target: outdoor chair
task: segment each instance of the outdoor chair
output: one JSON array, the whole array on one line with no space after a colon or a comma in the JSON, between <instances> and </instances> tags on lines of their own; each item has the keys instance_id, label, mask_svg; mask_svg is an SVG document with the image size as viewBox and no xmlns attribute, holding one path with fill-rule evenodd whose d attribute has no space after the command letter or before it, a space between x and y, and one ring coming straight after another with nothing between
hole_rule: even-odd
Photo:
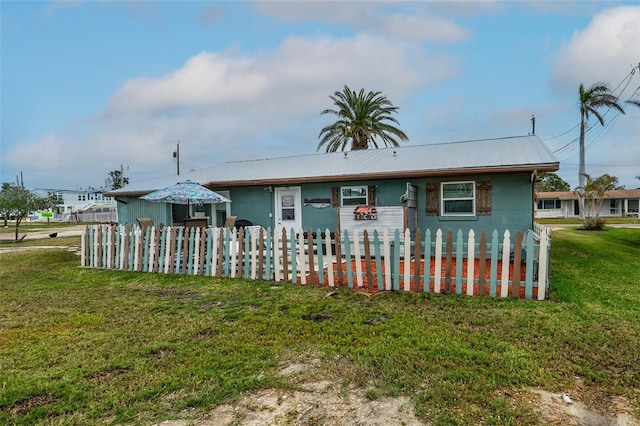
<instances>
[{"instance_id":1,"label":"outdoor chair","mask_svg":"<svg viewBox=\"0 0 640 426\"><path fill-rule=\"evenodd\" d=\"M137 218L137 221L140 226L143 230L147 228L147 227L151 227L154 226L153 221L151 218Z\"/></svg>"},{"instance_id":2,"label":"outdoor chair","mask_svg":"<svg viewBox=\"0 0 640 426\"><path fill-rule=\"evenodd\" d=\"M235 225L236 219L237 221L237 216L228 216L225 221L224 226L226 228L232 229Z\"/></svg>"},{"instance_id":3,"label":"outdoor chair","mask_svg":"<svg viewBox=\"0 0 640 426\"><path fill-rule=\"evenodd\" d=\"M204 217L200 218L195 218L185 219L185 227L208 227L208 217Z\"/></svg>"}]
</instances>

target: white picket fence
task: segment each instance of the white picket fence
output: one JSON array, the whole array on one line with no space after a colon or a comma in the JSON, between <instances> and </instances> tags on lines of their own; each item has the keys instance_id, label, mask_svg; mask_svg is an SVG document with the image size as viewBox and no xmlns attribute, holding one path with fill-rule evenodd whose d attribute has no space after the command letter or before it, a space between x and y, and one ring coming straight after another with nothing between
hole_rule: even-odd
<instances>
[{"instance_id":1,"label":"white picket fence","mask_svg":"<svg viewBox=\"0 0 640 426\"><path fill-rule=\"evenodd\" d=\"M329 230L276 232L259 227L236 231L224 228L153 227L95 225L86 227L82 237L82 266L120 270L162 273L174 273L267 280L297 283L302 285L313 284L334 288L340 286L367 292L401 291L510 297L543 300L548 296L550 231L539 225L523 234L518 231L514 237L507 230L501 237L495 229L489 236L484 230L478 235L472 230L467 233L437 230L433 235L429 229L423 235L418 229L412 237L410 230L369 234L346 230L333 234Z\"/></svg>"}]
</instances>

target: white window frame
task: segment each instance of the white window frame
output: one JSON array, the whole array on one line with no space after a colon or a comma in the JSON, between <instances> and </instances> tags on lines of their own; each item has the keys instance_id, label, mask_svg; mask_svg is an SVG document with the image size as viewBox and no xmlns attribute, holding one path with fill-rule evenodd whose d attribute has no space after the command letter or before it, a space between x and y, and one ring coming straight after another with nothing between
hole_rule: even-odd
<instances>
[{"instance_id":1,"label":"white window frame","mask_svg":"<svg viewBox=\"0 0 640 426\"><path fill-rule=\"evenodd\" d=\"M340 187L340 207L352 207L363 204L363 205L367 205L369 193L368 192L368 185L360 185L358 186L346 186ZM364 195L352 196L344 196L344 189L357 189L359 190L364 189ZM361 203L344 205L345 198L346 200L360 199L364 197L364 201Z\"/></svg>"},{"instance_id":2,"label":"white window frame","mask_svg":"<svg viewBox=\"0 0 640 426\"><path fill-rule=\"evenodd\" d=\"M476 216L476 181L454 181L452 182L441 182L440 193L440 208L441 216ZM446 185L455 185L458 184L472 184L472 196L470 197L449 198L445 199L445 191L444 189ZM445 201L465 201L469 199L472 203L472 212L446 212L445 205Z\"/></svg>"},{"instance_id":3,"label":"white window frame","mask_svg":"<svg viewBox=\"0 0 640 426\"><path fill-rule=\"evenodd\" d=\"M561 203L559 199L544 199L542 200L538 200L537 210L560 210L561 208ZM554 206L551 208L547 208L546 204L548 204L548 202L553 202Z\"/></svg>"}]
</instances>

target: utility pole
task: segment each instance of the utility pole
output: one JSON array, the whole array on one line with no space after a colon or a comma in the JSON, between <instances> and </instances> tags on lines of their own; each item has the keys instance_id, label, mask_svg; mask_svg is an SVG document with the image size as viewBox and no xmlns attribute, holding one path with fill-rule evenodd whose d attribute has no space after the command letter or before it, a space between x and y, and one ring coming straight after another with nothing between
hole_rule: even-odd
<instances>
[{"instance_id":1,"label":"utility pole","mask_svg":"<svg viewBox=\"0 0 640 426\"><path fill-rule=\"evenodd\" d=\"M173 157L176 158L177 175L180 175L179 156L179 141L177 141L177 144L176 151L173 152Z\"/></svg>"},{"instance_id":2,"label":"utility pole","mask_svg":"<svg viewBox=\"0 0 640 426\"><path fill-rule=\"evenodd\" d=\"M532 114L531 120L532 124L532 135L535 135L535 116Z\"/></svg>"},{"instance_id":3,"label":"utility pole","mask_svg":"<svg viewBox=\"0 0 640 426\"><path fill-rule=\"evenodd\" d=\"M120 173L121 171L120 178L119 188L123 188L124 184L124 171L123 166L121 163Z\"/></svg>"}]
</instances>

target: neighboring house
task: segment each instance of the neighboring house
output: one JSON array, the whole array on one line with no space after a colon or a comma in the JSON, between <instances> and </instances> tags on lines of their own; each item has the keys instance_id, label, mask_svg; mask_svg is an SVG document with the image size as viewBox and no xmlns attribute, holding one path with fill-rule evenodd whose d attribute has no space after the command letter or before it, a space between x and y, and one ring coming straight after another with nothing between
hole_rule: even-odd
<instances>
[{"instance_id":1,"label":"neighboring house","mask_svg":"<svg viewBox=\"0 0 640 426\"><path fill-rule=\"evenodd\" d=\"M105 193L118 201L119 224L134 224L139 217L151 218L156 225L180 224L188 214L186 206L147 202L138 198L144 194L189 179L230 198L233 202L224 204L193 206L190 215L208 216L212 226L221 226L227 216L234 215L266 228L324 229L390 229L445 229L514 231L530 229L533 223L534 178L537 171L557 171L560 163L536 135L460 142L305 155L224 163L187 174L138 184L130 183L126 188ZM354 211L361 204L369 207L358 212Z\"/></svg>"},{"instance_id":2,"label":"neighboring house","mask_svg":"<svg viewBox=\"0 0 640 426\"><path fill-rule=\"evenodd\" d=\"M59 204L56 205L53 212L53 220L62 221L101 222L117 222L117 210L116 201L111 197L105 196L102 190L90 189L68 190L41 188L37 188L32 191L37 195L43 197L51 195L55 196ZM35 220L47 220L47 218L42 216L41 212L37 212Z\"/></svg>"},{"instance_id":3,"label":"neighboring house","mask_svg":"<svg viewBox=\"0 0 640 426\"><path fill-rule=\"evenodd\" d=\"M538 192L536 195L536 207L535 218L575 218L579 217L578 202L578 194L574 191L560 191L558 192ZM640 217L640 189L623 189L621 190L612 190L606 192L599 216L602 217Z\"/></svg>"}]
</instances>

